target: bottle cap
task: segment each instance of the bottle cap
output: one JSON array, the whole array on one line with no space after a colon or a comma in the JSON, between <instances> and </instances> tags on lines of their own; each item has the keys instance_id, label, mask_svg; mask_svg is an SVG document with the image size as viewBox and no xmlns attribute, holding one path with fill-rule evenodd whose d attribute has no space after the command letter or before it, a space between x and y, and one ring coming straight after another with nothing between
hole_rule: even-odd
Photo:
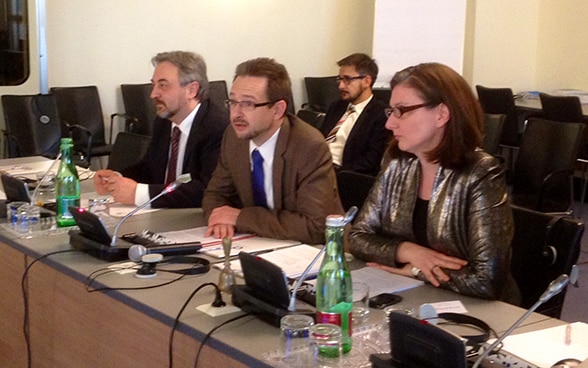
<instances>
[{"instance_id":1,"label":"bottle cap","mask_svg":"<svg viewBox=\"0 0 588 368\"><path fill-rule=\"evenodd\" d=\"M345 221L344 216L334 214L336 215L331 215L327 216L326 221L326 226L333 227L338 227L345 226Z\"/></svg>"}]
</instances>

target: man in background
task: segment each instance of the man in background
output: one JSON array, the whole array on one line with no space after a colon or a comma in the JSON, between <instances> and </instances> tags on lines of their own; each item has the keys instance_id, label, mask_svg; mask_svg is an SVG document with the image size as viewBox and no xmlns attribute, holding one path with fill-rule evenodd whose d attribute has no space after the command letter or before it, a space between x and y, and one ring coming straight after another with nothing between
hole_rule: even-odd
<instances>
[{"instance_id":1,"label":"man in background","mask_svg":"<svg viewBox=\"0 0 588 368\"><path fill-rule=\"evenodd\" d=\"M313 127L292 115L287 114L288 103L291 99L291 82L285 67L269 58L259 58L244 62L237 66L228 102L230 111L231 127L225 131L218 164L206 189L202 205L208 224L207 236L213 235L218 238L234 235L235 231L252 233L266 237L297 240L309 244L324 244L325 219L328 214L343 214L339 197L330 153L322 135Z\"/></svg>"},{"instance_id":2,"label":"man in background","mask_svg":"<svg viewBox=\"0 0 588 368\"><path fill-rule=\"evenodd\" d=\"M146 154L140 162L117 173L111 170L99 170L94 177L94 186L99 195L110 194L118 203L139 205L149 200L161 192L167 185L175 180L182 174L189 173L192 178L190 182L181 186L173 192L157 199L150 205L155 208L168 207L201 207L203 193L217 162L223 133L229 122L228 114L225 110L212 104L208 98L208 90L209 86L204 59L198 54L182 51L158 53L151 61L155 67L152 79L153 86L151 97L156 106L158 116L155 122L152 140Z\"/></svg>"},{"instance_id":3,"label":"man in background","mask_svg":"<svg viewBox=\"0 0 588 368\"><path fill-rule=\"evenodd\" d=\"M341 100L332 103L326 114L321 130L326 139L330 149L337 172L344 170L354 171L375 176L379 172L381 158L391 137L391 133L385 127L386 117L384 111L388 104L373 97L372 88L377 78L378 67L375 61L367 55L357 53L348 56L338 61L339 68L338 85L341 95Z\"/></svg>"}]
</instances>

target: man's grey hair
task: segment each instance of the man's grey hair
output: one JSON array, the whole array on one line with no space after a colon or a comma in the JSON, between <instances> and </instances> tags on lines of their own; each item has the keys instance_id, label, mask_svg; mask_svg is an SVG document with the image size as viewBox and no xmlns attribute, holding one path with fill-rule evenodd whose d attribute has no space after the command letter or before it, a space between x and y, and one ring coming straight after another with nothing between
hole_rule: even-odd
<instances>
[{"instance_id":1,"label":"man's grey hair","mask_svg":"<svg viewBox=\"0 0 588 368\"><path fill-rule=\"evenodd\" d=\"M198 82L200 86L199 91L196 97L202 101L208 99L209 93L209 81L208 81L206 64L202 56L194 52L180 51L172 51L159 53L151 59L153 65L156 66L160 63L165 62L169 62L178 67L180 84L184 86L194 81Z\"/></svg>"}]
</instances>

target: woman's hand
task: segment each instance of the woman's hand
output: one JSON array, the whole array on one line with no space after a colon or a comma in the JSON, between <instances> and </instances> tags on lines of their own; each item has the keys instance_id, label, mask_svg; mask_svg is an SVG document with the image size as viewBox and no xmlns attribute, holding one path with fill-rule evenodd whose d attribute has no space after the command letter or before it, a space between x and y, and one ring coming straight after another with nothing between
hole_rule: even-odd
<instances>
[{"instance_id":1,"label":"woman's hand","mask_svg":"<svg viewBox=\"0 0 588 368\"><path fill-rule=\"evenodd\" d=\"M401 268L397 268L381 265L374 266L390 272L407 276L412 276L414 271L422 272L425 278L433 285L437 287L443 282L449 281L451 277L443 270L459 270L467 264L467 261L456 257L449 256L426 247L410 242L404 242L399 245L396 256L397 262L407 264Z\"/></svg>"}]
</instances>

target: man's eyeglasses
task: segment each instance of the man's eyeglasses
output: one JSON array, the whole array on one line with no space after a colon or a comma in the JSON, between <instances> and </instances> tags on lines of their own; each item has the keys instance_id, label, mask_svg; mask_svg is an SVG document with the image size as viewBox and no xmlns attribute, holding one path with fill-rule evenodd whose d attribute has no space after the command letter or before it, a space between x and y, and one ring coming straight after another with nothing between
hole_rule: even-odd
<instances>
[{"instance_id":1,"label":"man's eyeglasses","mask_svg":"<svg viewBox=\"0 0 588 368\"><path fill-rule=\"evenodd\" d=\"M394 115L394 117L399 118L404 114L411 111L424 107L433 106L437 104L431 103L422 103L420 104L406 106L388 107L384 109L384 110L386 117L390 117L390 115Z\"/></svg>"},{"instance_id":2,"label":"man's eyeglasses","mask_svg":"<svg viewBox=\"0 0 588 368\"><path fill-rule=\"evenodd\" d=\"M242 111L252 111L258 107L260 107L270 105L275 103L280 100L260 103L256 103L252 101L239 101L229 99L225 101L226 105L231 109L236 108L237 105L239 105Z\"/></svg>"},{"instance_id":3,"label":"man's eyeglasses","mask_svg":"<svg viewBox=\"0 0 588 368\"><path fill-rule=\"evenodd\" d=\"M358 76L338 76L336 79L337 84L339 84L342 80L345 85L349 85L353 80L362 79L366 77L365 75L362 75Z\"/></svg>"}]
</instances>

